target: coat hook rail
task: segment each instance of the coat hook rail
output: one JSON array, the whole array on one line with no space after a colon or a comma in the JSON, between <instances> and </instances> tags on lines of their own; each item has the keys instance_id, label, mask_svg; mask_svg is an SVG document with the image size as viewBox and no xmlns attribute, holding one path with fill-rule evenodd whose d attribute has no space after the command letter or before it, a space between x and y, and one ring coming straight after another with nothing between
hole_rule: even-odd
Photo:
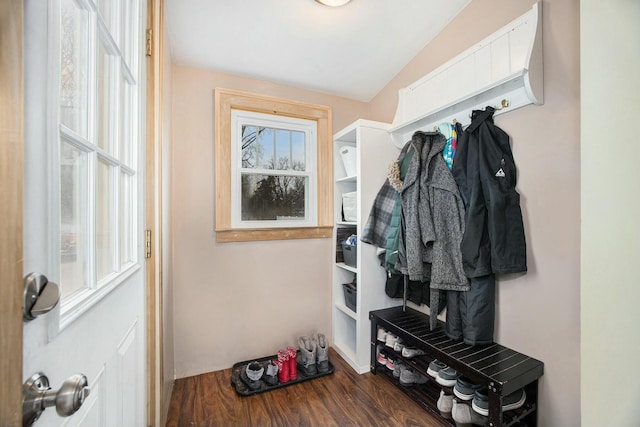
<instances>
[{"instance_id":1,"label":"coat hook rail","mask_svg":"<svg viewBox=\"0 0 640 427\"><path fill-rule=\"evenodd\" d=\"M508 108L510 105L510 101L507 99L502 99L501 101L501 105L498 107L493 107L496 111ZM438 132L438 126L434 126L433 129L434 132ZM454 126L457 122L457 121L454 117L453 122ZM471 114L469 114L469 118L473 118Z\"/></svg>"}]
</instances>

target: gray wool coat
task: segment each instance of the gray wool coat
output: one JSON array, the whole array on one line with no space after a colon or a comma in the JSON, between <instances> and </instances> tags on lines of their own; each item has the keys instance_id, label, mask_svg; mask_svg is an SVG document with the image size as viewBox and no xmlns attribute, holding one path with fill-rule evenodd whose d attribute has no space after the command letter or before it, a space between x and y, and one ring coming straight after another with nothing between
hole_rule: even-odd
<instances>
[{"instance_id":1,"label":"gray wool coat","mask_svg":"<svg viewBox=\"0 0 640 427\"><path fill-rule=\"evenodd\" d=\"M430 280L430 289L437 290L469 291L469 282L464 272L460 245L464 232L464 205L457 185L441 154L446 142L445 138L442 134L417 131L409 143L415 151L405 178L401 194L404 228L405 232L399 248L399 258L396 268L413 280Z\"/></svg>"}]
</instances>

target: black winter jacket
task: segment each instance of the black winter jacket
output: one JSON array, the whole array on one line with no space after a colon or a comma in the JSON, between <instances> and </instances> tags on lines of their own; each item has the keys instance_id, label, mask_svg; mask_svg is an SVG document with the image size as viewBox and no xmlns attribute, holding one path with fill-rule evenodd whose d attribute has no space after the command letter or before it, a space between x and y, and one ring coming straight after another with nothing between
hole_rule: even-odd
<instances>
[{"instance_id":1,"label":"black winter jacket","mask_svg":"<svg viewBox=\"0 0 640 427\"><path fill-rule=\"evenodd\" d=\"M461 246L465 273L470 279L491 274L506 274L527 271L525 235L520 205L520 196L516 190L516 168L509 142L509 136L493 123L494 108L488 106L485 111L472 111L472 121L459 138L452 172L458 186L466 208L465 219L465 230Z\"/></svg>"}]
</instances>

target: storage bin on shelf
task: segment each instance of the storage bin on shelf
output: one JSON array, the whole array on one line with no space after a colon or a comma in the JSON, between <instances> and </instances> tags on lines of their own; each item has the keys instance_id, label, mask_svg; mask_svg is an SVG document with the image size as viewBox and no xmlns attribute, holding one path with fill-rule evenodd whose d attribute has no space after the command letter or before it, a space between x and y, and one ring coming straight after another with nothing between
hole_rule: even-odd
<instances>
[{"instance_id":1,"label":"storage bin on shelf","mask_svg":"<svg viewBox=\"0 0 640 427\"><path fill-rule=\"evenodd\" d=\"M350 222L357 222L357 192L349 192L342 194L342 198L343 216L345 221Z\"/></svg>"},{"instance_id":2,"label":"storage bin on shelf","mask_svg":"<svg viewBox=\"0 0 640 427\"><path fill-rule=\"evenodd\" d=\"M345 265L355 268L357 268L357 246L351 236L347 241L342 242L343 254L344 261Z\"/></svg>"},{"instance_id":3,"label":"storage bin on shelf","mask_svg":"<svg viewBox=\"0 0 640 427\"><path fill-rule=\"evenodd\" d=\"M355 282L351 283L346 283L342 285L344 293L345 305L350 309L355 312L357 312L357 306L356 302L357 298L357 286Z\"/></svg>"},{"instance_id":4,"label":"storage bin on shelf","mask_svg":"<svg viewBox=\"0 0 640 427\"><path fill-rule=\"evenodd\" d=\"M357 174L356 161L356 148L352 146L344 146L339 149L346 175L347 176L354 176Z\"/></svg>"}]
</instances>

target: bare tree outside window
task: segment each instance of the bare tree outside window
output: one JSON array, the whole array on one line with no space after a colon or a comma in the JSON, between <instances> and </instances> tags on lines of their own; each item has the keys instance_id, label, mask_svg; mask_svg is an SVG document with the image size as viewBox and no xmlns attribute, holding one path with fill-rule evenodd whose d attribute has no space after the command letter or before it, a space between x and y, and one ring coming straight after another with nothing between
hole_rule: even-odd
<instances>
[{"instance_id":1,"label":"bare tree outside window","mask_svg":"<svg viewBox=\"0 0 640 427\"><path fill-rule=\"evenodd\" d=\"M304 220L305 214L306 189L308 184L308 177L293 175L291 171L305 171L304 152L304 133L297 131L244 125L242 130L242 180L241 217L243 221ZM300 141L302 141L302 160L300 156ZM265 170L274 171L274 174L264 174ZM257 171L246 171L253 169Z\"/></svg>"}]
</instances>

